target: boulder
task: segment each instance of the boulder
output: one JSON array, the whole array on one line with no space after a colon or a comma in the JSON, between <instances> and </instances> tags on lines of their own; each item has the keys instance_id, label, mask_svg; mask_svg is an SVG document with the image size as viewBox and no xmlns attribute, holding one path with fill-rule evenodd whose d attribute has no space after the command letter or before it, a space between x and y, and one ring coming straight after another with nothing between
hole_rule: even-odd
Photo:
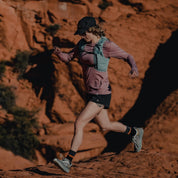
<instances>
[{"instance_id":1,"label":"boulder","mask_svg":"<svg viewBox=\"0 0 178 178\"><path fill-rule=\"evenodd\" d=\"M53 0L52 2L48 2L48 6L49 10L53 12L55 15L55 16L60 18L61 19L70 19L74 20L79 19L82 17L80 16L85 16L87 12L87 7L82 4L75 4L67 2L62 2L56 1L55 4Z\"/></svg>"},{"instance_id":2,"label":"boulder","mask_svg":"<svg viewBox=\"0 0 178 178\"><path fill-rule=\"evenodd\" d=\"M83 98L81 97L83 89L84 91L84 86L82 85L83 80L80 76L81 70L78 65L75 65L76 62L72 62L75 64L73 64L74 66L78 66L78 68L75 67L75 71L72 66L72 64L69 65L70 71L68 71L68 66L64 63L59 60L56 56L52 56L53 64L55 68L55 70L54 74L56 79L55 88L56 88L55 95L51 110L51 116L53 120L58 121L62 123L74 121L79 113L80 113L85 104Z\"/></svg>"},{"instance_id":3,"label":"boulder","mask_svg":"<svg viewBox=\"0 0 178 178\"><path fill-rule=\"evenodd\" d=\"M70 122L74 122L75 118L76 118L74 114L70 109L66 102L60 99L60 98L57 94L56 97L55 96L51 112L51 116L52 120L55 120L56 122L63 123Z\"/></svg>"},{"instance_id":4,"label":"boulder","mask_svg":"<svg viewBox=\"0 0 178 178\"><path fill-rule=\"evenodd\" d=\"M24 169L28 167L32 167L36 164L20 156L15 155L10 151L8 151L4 149L1 146L0 148L0 156L1 160L2 160L4 161L0 161L0 169L5 170L21 169Z\"/></svg>"}]
</instances>

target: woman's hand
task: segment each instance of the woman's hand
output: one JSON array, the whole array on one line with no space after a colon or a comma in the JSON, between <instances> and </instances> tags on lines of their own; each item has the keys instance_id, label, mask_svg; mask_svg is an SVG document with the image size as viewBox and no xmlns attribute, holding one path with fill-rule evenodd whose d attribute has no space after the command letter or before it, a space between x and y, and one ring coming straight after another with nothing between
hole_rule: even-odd
<instances>
[{"instance_id":1,"label":"woman's hand","mask_svg":"<svg viewBox=\"0 0 178 178\"><path fill-rule=\"evenodd\" d=\"M54 46L53 49L54 50L53 53L57 55L61 52L60 48L56 46Z\"/></svg>"},{"instance_id":2,"label":"woman's hand","mask_svg":"<svg viewBox=\"0 0 178 178\"><path fill-rule=\"evenodd\" d=\"M138 70L137 69L133 69L129 72L129 76L132 78L135 78L139 76Z\"/></svg>"}]
</instances>

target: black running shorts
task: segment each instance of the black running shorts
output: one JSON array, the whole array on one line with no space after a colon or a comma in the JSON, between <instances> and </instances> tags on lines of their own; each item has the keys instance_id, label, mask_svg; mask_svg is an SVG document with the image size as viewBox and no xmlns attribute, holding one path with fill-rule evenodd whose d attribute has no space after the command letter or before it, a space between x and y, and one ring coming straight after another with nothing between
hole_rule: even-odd
<instances>
[{"instance_id":1,"label":"black running shorts","mask_svg":"<svg viewBox=\"0 0 178 178\"><path fill-rule=\"evenodd\" d=\"M111 98L111 94L104 95L100 95L88 94L87 97L87 102L91 101L95 103L99 103L98 104L104 105L104 109L108 109L110 105Z\"/></svg>"}]
</instances>

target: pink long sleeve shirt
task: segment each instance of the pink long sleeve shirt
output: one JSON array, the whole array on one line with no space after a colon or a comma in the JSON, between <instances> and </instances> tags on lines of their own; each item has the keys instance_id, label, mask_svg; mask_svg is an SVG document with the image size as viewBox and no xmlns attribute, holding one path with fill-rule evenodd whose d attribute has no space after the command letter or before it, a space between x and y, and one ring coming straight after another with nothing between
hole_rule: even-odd
<instances>
[{"instance_id":1,"label":"pink long sleeve shirt","mask_svg":"<svg viewBox=\"0 0 178 178\"><path fill-rule=\"evenodd\" d=\"M93 94L105 95L111 93L111 89L109 84L108 73L107 71L103 72L99 71L93 67L94 65L94 56L93 52L95 44L90 43L86 43L85 48L84 46L84 51L88 51L86 52L79 53L79 48L77 44L75 48L74 48L68 53L64 53L60 51L54 51L54 54L56 54L60 60L67 63L68 62L75 58L78 58L82 67L83 71L83 76L86 88L88 93ZM103 54L105 58L109 58L113 57L115 58L122 59L127 62L130 66L132 71L134 71L138 72L136 64L133 57L123 50L117 45L113 42L112 42L108 40L104 42L103 47Z\"/></svg>"}]
</instances>

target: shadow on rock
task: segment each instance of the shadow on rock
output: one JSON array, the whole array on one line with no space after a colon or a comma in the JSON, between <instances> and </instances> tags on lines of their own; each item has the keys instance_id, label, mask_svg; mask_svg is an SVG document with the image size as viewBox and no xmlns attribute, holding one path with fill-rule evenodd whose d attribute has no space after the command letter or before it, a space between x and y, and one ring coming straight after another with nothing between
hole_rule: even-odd
<instances>
[{"instance_id":1,"label":"shadow on rock","mask_svg":"<svg viewBox=\"0 0 178 178\"><path fill-rule=\"evenodd\" d=\"M28 79L28 81L32 83L32 86L35 91L37 97L38 97L42 100L46 100L46 115L50 118L51 122L56 122L56 121L52 119L51 112L55 96L56 90L57 77L56 70L54 63L54 62L51 57L53 50L46 50L46 51L38 53L38 54L30 56L29 63L33 64L36 67L31 68L24 76L24 78ZM54 47L55 46L66 48L74 47L74 43L70 42L69 40L63 39L62 40L58 37L54 37L52 42Z\"/></svg>"},{"instance_id":2,"label":"shadow on rock","mask_svg":"<svg viewBox=\"0 0 178 178\"><path fill-rule=\"evenodd\" d=\"M28 81L32 83L32 86L35 91L37 97L39 97L42 101L43 99L47 101L46 108L46 113L49 118L51 118L50 116L50 112L54 98L55 92L55 78L54 73L55 69L53 64L51 60L51 55L52 51L51 50L47 50L44 52L42 52L35 55L30 56L29 62L35 66L36 67L31 68L24 76Z\"/></svg>"},{"instance_id":3,"label":"shadow on rock","mask_svg":"<svg viewBox=\"0 0 178 178\"><path fill-rule=\"evenodd\" d=\"M178 88L178 84L177 79L178 75L177 64L178 55L177 51L178 41L178 30L174 32L173 31L172 35L165 44L160 44L157 50L153 59L151 60L149 69L146 71L141 90L139 95L134 105L122 119L121 122L125 124L130 126L145 127L147 120L155 113L157 108L165 98ZM108 142L108 146L105 151L113 151L118 153L126 147L130 140L127 136L124 136L118 133L110 132L105 136Z\"/></svg>"}]
</instances>

